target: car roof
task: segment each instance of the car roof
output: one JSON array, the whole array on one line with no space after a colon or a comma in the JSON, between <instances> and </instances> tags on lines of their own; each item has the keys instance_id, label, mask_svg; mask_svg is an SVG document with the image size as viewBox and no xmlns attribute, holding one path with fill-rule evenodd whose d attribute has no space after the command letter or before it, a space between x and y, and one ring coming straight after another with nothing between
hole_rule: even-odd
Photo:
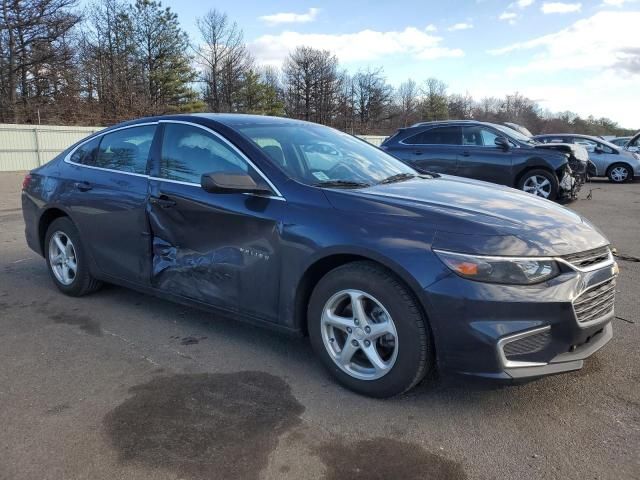
<instances>
[{"instance_id":1,"label":"car roof","mask_svg":"<svg viewBox=\"0 0 640 480\"><path fill-rule=\"evenodd\" d=\"M308 124L318 125L318 124L290 118L269 116L249 114L231 113L196 113L187 115L190 117L195 117L214 121L233 128L242 127L262 126L273 125L310 125Z\"/></svg>"},{"instance_id":2,"label":"car roof","mask_svg":"<svg viewBox=\"0 0 640 480\"><path fill-rule=\"evenodd\" d=\"M155 122L163 120L177 120L190 121L200 123L198 120L210 120L224 125L233 128L252 126L295 125L318 125L320 124L289 118L237 113L191 113L189 114L170 114L158 116L143 117L119 123L108 127L109 129L149 122Z\"/></svg>"}]
</instances>

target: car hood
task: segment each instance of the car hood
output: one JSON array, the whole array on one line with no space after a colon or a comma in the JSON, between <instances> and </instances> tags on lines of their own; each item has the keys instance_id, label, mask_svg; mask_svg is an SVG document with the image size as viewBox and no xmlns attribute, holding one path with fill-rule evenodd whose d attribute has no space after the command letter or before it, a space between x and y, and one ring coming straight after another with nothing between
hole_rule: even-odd
<instances>
[{"instance_id":1,"label":"car hood","mask_svg":"<svg viewBox=\"0 0 640 480\"><path fill-rule=\"evenodd\" d=\"M588 162L588 152L585 147L580 145L564 143L542 143L537 145L532 148L538 149L555 150L571 154L577 159L584 162Z\"/></svg>"},{"instance_id":2,"label":"car hood","mask_svg":"<svg viewBox=\"0 0 640 480\"><path fill-rule=\"evenodd\" d=\"M514 189L493 184L464 178L443 175L432 179L418 179L355 190L325 190L330 203L337 209L353 212L360 215L388 215L390 226L402 233L402 225L418 221L421 225L421 232L427 226L433 234L433 247L469 253L492 255L562 255L587 250L608 244L607 239L590 223L574 212L554 203Z\"/></svg>"}]
</instances>

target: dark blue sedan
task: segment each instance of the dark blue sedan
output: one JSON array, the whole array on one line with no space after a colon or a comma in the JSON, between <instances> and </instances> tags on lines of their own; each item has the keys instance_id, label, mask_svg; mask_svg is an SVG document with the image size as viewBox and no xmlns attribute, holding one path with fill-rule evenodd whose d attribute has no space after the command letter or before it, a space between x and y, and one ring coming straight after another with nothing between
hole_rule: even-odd
<instances>
[{"instance_id":1,"label":"dark blue sedan","mask_svg":"<svg viewBox=\"0 0 640 480\"><path fill-rule=\"evenodd\" d=\"M22 199L28 246L45 257L53 282L63 293L76 296L89 294L106 281L281 330L308 335L321 361L342 384L358 392L379 397L395 395L412 388L434 368L499 379L529 378L582 368L583 360L611 340L616 268L606 237L578 214L548 201L503 186L427 172L419 173L388 154L360 140L330 128L294 120L256 116L199 114L147 118L118 125L86 138L25 177Z\"/></svg>"}]
</instances>

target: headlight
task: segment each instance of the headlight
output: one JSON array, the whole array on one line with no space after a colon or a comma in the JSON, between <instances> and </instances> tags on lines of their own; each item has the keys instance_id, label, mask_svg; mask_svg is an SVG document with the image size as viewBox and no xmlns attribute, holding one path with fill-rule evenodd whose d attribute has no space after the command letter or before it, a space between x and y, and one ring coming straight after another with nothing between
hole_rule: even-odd
<instances>
[{"instance_id":1,"label":"headlight","mask_svg":"<svg viewBox=\"0 0 640 480\"><path fill-rule=\"evenodd\" d=\"M554 260L549 258L503 257L486 256L463 254L438 250L434 251L443 263L459 276L476 281L501 284L528 285L539 283L555 277L560 273L558 265Z\"/></svg>"}]
</instances>

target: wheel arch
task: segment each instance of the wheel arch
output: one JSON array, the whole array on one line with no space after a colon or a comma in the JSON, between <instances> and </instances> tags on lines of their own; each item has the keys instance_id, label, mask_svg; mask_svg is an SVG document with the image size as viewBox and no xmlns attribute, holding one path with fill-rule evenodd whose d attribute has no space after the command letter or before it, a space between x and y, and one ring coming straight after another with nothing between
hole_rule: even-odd
<instances>
[{"instance_id":1,"label":"wheel arch","mask_svg":"<svg viewBox=\"0 0 640 480\"><path fill-rule=\"evenodd\" d=\"M634 177L634 171L633 166L628 163L625 161L616 161L609 165L606 170L605 175L608 177L612 169L616 167L617 166L624 166L629 169L630 175L630 177L626 180L628 181L632 180Z\"/></svg>"},{"instance_id":2,"label":"wheel arch","mask_svg":"<svg viewBox=\"0 0 640 480\"><path fill-rule=\"evenodd\" d=\"M38 221L38 244L42 255L46 254L45 253L44 243L45 241L46 233L49 227L55 220L59 218L66 217L73 221L70 216L66 211L61 208L57 207L50 207L43 212L40 217Z\"/></svg>"},{"instance_id":3,"label":"wheel arch","mask_svg":"<svg viewBox=\"0 0 640 480\"><path fill-rule=\"evenodd\" d=\"M542 170L555 176L559 181L557 173L551 168L547 164L536 165L528 165L524 168L516 175L515 180L513 187L515 188L519 188L520 183L524 176L528 173L534 170Z\"/></svg>"},{"instance_id":4,"label":"wheel arch","mask_svg":"<svg viewBox=\"0 0 640 480\"><path fill-rule=\"evenodd\" d=\"M428 319L428 313L422 297L418 292L421 287L415 279L401 266L385 257L373 252L353 251L349 249L327 252L322 256L314 258L308 265L297 284L293 301L293 318L295 326L304 336L308 336L307 315L307 308L312 292L322 277L334 269L346 264L359 261L368 261L378 265L393 274L409 291L413 296L423 315ZM430 327L433 336L433 326Z\"/></svg>"}]
</instances>

